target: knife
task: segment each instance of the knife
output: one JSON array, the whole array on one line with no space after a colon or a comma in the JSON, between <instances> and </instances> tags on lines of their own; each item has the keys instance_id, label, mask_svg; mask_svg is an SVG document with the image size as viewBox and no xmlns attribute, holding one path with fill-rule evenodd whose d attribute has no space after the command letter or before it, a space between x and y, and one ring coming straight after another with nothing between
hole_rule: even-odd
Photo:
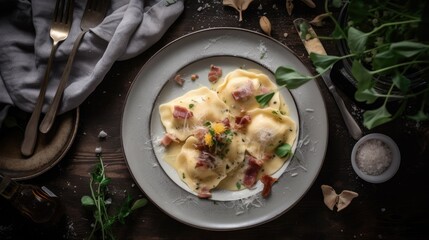
<instances>
[{"instance_id":1,"label":"knife","mask_svg":"<svg viewBox=\"0 0 429 240\"><path fill-rule=\"evenodd\" d=\"M331 79L331 68L325 72L321 74L321 77L328 88L336 103L339 109L349 133L353 139L357 140L362 137L362 131L357 123L348 110L342 98L337 94L336 88ZM307 20L300 18L294 20L294 24L297 31L309 55L312 52L317 53L323 55L327 55L327 54L321 42L317 36L315 32ZM301 36L302 35L301 27L305 27L307 32L305 34L310 34L311 38L307 40L307 36Z\"/></svg>"}]
</instances>

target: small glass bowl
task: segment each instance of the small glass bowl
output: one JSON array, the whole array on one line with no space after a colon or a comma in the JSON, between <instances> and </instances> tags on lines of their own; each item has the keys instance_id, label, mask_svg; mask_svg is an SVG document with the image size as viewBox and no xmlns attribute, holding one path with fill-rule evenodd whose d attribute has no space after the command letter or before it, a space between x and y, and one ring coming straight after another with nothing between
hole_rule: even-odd
<instances>
[{"instance_id":1,"label":"small glass bowl","mask_svg":"<svg viewBox=\"0 0 429 240\"><path fill-rule=\"evenodd\" d=\"M358 176L362 179L368 182L373 183L381 183L386 181L392 178L396 173L399 168L401 159L400 152L398 147L396 143L389 137L385 135L377 133L372 133L374 134L369 134L361 138L355 145L352 151L351 158L352 167ZM361 170L358 166L356 162L356 157L357 151L362 144L373 139L377 139L383 142L390 148L392 155L392 161L385 171L378 175L370 175Z\"/></svg>"}]
</instances>

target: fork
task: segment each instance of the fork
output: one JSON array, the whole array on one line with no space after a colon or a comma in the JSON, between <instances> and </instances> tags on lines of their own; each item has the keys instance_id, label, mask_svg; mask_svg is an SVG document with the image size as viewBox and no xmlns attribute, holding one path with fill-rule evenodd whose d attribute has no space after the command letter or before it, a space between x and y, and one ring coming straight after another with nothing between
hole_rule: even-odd
<instances>
[{"instance_id":1,"label":"fork","mask_svg":"<svg viewBox=\"0 0 429 240\"><path fill-rule=\"evenodd\" d=\"M53 41L50 54L42 83L41 83L39 95L36 102L35 107L25 129L24 138L21 147L21 153L25 156L30 156L34 153L34 149L36 144L38 132L38 126L41 113L49 80L49 77L55 53L60 43L66 39L70 31L72 22L73 8L73 0L57 0L50 29L50 37Z\"/></svg>"},{"instance_id":2,"label":"fork","mask_svg":"<svg viewBox=\"0 0 429 240\"><path fill-rule=\"evenodd\" d=\"M88 0L82 17L80 26L81 30L74 43L73 48L67 62L55 95L53 100L48 110L39 127L39 130L43 133L47 133L51 128L53 124L61 101L64 90L68 81L73 62L78 49L82 39L86 32L88 32L90 28L92 28L100 24L104 18L106 14L109 4L109 0Z\"/></svg>"}]
</instances>

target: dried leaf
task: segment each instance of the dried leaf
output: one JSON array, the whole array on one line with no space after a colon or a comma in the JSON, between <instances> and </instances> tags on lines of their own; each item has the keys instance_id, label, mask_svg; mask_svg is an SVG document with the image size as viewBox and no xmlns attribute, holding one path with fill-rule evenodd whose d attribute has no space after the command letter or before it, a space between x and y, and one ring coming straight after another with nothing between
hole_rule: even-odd
<instances>
[{"instance_id":1,"label":"dried leaf","mask_svg":"<svg viewBox=\"0 0 429 240\"><path fill-rule=\"evenodd\" d=\"M243 18L242 17L242 12L246 10L251 2L253 2L253 0L223 0L223 5L232 7L238 11L239 13L239 21L241 22Z\"/></svg>"},{"instance_id":2,"label":"dried leaf","mask_svg":"<svg viewBox=\"0 0 429 240\"><path fill-rule=\"evenodd\" d=\"M337 208L337 212L338 212L342 210L348 206L354 198L358 197L358 193L351 191L348 190L344 190L338 195L332 187L328 185L322 185L321 187L324 198L324 202L327 207L331 210L333 210L335 205Z\"/></svg>"},{"instance_id":3,"label":"dried leaf","mask_svg":"<svg viewBox=\"0 0 429 240\"><path fill-rule=\"evenodd\" d=\"M286 9L289 15L292 15L293 7L294 9L293 0L286 0Z\"/></svg>"},{"instance_id":4,"label":"dried leaf","mask_svg":"<svg viewBox=\"0 0 429 240\"><path fill-rule=\"evenodd\" d=\"M314 26L320 27L324 25L324 19L325 19L331 16L331 13L324 13L322 14L321 14L312 19L309 23Z\"/></svg>"},{"instance_id":5,"label":"dried leaf","mask_svg":"<svg viewBox=\"0 0 429 240\"><path fill-rule=\"evenodd\" d=\"M260 19L259 23L261 28L267 35L271 36L271 32L272 28L271 24L269 20L266 16L262 16Z\"/></svg>"}]
</instances>

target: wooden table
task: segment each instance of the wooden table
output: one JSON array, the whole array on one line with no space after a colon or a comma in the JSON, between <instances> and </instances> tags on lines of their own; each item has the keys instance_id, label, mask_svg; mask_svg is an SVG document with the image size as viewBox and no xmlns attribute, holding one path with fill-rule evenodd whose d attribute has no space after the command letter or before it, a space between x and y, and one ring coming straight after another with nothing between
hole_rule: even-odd
<instances>
[{"instance_id":1,"label":"wooden table","mask_svg":"<svg viewBox=\"0 0 429 240\"><path fill-rule=\"evenodd\" d=\"M394 139L399 146L402 156L400 169L393 179L381 184L372 184L359 179L352 169L350 161L350 155L355 142L347 133L339 112L325 86L320 82L320 87L327 106L329 122L329 143L324 163L319 175L307 194L290 210L277 219L250 229L227 232L212 232L191 227L175 220L150 203L127 219L126 225L118 225L115 231L119 239L296 239L426 239L429 222L427 218L429 214L429 163L428 150L423 148L424 142L428 143L428 128L402 118L386 125L364 133L376 132L385 133ZM137 198L146 196L134 183L126 164L121 143L120 123L127 93L138 71L155 52L174 39L201 29L224 26L244 28L260 32L259 17L265 14L271 21L273 30L272 37L283 43L296 53L308 67L312 67L305 50L294 28L292 21L298 17L310 19L323 12L323 4L312 10L299 1L294 1L295 7L293 15L289 17L285 9L285 1L254 1L243 15L244 20L239 23L235 9L222 6L221 1L186 1L185 11L158 43L142 54L130 60L115 63L103 81L95 91L81 106L81 115L79 128L74 144L62 161L56 166L40 176L24 182L34 184L47 186L60 197L66 208L67 224L57 229L42 229L24 220L4 199L0 199L0 239L84 239L91 230L91 214L80 205L81 196L89 194L89 173L97 160L94 149L98 146L102 146L104 160L107 165L107 175L113 179L110 188L114 203L121 202L127 193ZM356 191L359 195L348 208L339 213L331 211L324 205L320 186L324 184L332 185L338 192L345 189ZM350 97L345 96L346 102L358 120L362 119L361 111L357 110ZM316 29L319 35L328 35L332 29L332 24ZM327 53L335 53L337 48L331 43L326 42ZM102 129L110 135L103 141L98 140L98 134Z\"/></svg>"}]
</instances>

